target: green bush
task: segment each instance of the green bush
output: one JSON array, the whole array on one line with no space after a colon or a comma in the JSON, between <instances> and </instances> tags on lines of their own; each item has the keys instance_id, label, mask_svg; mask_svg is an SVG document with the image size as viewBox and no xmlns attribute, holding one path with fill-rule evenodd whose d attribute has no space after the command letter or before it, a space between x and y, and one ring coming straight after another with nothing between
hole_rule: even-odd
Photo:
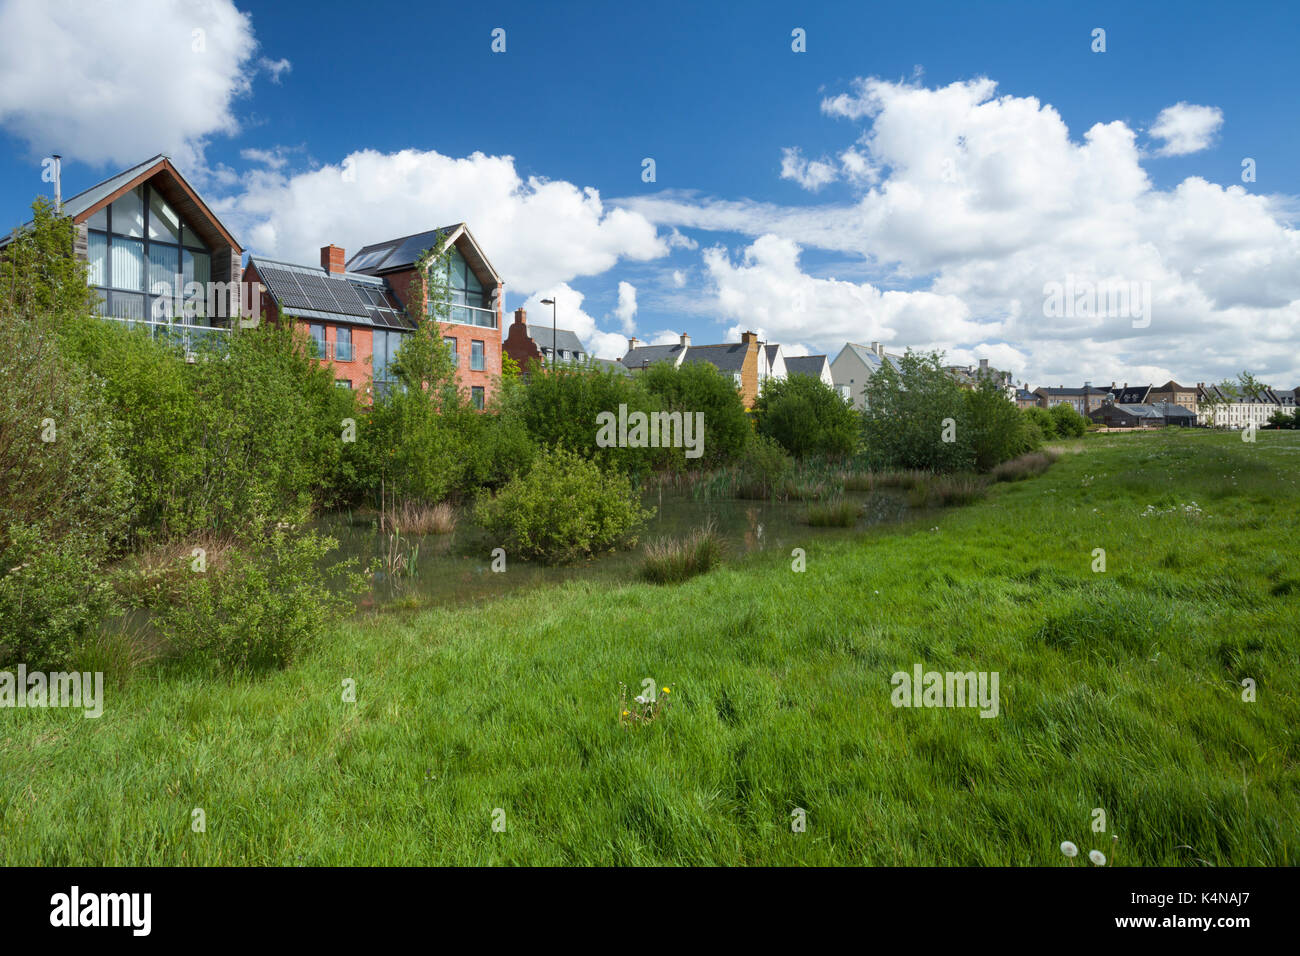
<instances>
[{"instance_id":1,"label":"green bush","mask_svg":"<svg viewBox=\"0 0 1300 956\"><path fill-rule=\"evenodd\" d=\"M862 417L867 459L873 469L901 469L947 472L970 470L974 465L973 430L969 423L967 402L960 386L944 368L939 353L916 353L909 349L899 361L897 370L891 362L884 362L872 375L865 389L867 408Z\"/></svg>"},{"instance_id":2,"label":"green bush","mask_svg":"<svg viewBox=\"0 0 1300 956\"><path fill-rule=\"evenodd\" d=\"M965 391L966 407L965 425L968 430L974 467L980 471L988 471L998 464L1030 449L1024 446L1033 438L1025 429L1024 418L1014 403L991 377L983 377L975 388Z\"/></svg>"},{"instance_id":3,"label":"green bush","mask_svg":"<svg viewBox=\"0 0 1300 956\"><path fill-rule=\"evenodd\" d=\"M1086 432L1089 419L1081 415L1070 404L1062 403L1052 407L1049 411L1057 436L1063 438L1083 436Z\"/></svg>"},{"instance_id":4,"label":"green bush","mask_svg":"<svg viewBox=\"0 0 1300 956\"><path fill-rule=\"evenodd\" d=\"M495 496L481 496L475 508L475 519L491 533L500 536L508 552L527 558L559 561L635 543L634 533L654 511L642 510L626 475L602 472L596 464L562 447L541 451L528 472L511 480Z\"/></svg>"},{"instance_id":5,"label":"green bush","mask_svg":"<svg viewBox=\"0 0 1300 956\"><path fill-rule=\"evenodd\" d=\"M814 376L795 374L784 379L768 378L754 407L759 433L774 440L793 456L801 459L811 455L842 456L852 454L858 442L859 418L851 405L833 388Z\"/></svg>"},{"instance_id":6,"label":"green bush","mask_svg":"<svg viewBox=\"0 0 1300 956\"><path fill-rule=\"evenodd\" d=\"M1058 437L1055 420L1050 412L1045 408L1034 406L1022 410L1022 414L1027 422L1036 425L1044 440L1051 440Z\"/></svg>"},{"instance_id":7,"label":"green bush","mask_svg":"<svg viewBox=\"0 0 1300 956\"><path fill-rule=\"evenodd\" d=\"M701 458L685 458L681 450L673 449L665 456L668 466L679 468L706 468L726 463L740 456L753 438L753 429L739 393L730 377L725 377L714 365L707 363L691 363L676 367L666 361L653 365L638 377L646 390L658 399L662 410L687 414L703 413L705 426Z\"/></svg>"},{"instance_id":8,"label":"green bush","mask_svg":"<svg viewBox=\"0 0 1300 956\"><path fill-rule=\"evenodd\" d=\"M767 436L756 435L743 450L736 467L738 474L737 497L753 499L765 499L773 497L784 484L794 466L791 459L777 442Z\"/></svg>"},{"instance_id":9,"label":"green bush","mask_svg":"<svg viewBox=\"0 0 1300 956\"><path fill-rule=\"evenodd\" d=\"M287 666L316 645L326 628L349 608L349 594L365 585L347 562L329 570L329 577L346 579L343 587L331 586L319 562L337 546L334 540L309 532L296 537L277 529L261 544L249 550L231 553L222 572L192 573L180 603L165 607L158 616L158 626L180 655L198 663L244 673Z\"/></svg>"}]
</instances>

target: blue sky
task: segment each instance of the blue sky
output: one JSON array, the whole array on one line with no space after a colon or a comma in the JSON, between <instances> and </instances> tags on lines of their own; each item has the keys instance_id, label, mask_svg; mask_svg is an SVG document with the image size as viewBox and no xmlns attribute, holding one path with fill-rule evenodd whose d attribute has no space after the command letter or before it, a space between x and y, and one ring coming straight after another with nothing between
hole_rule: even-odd
<instances>
[{"instance_id":1,"label":"blue sky","mask_svg":"<svg viewBox=\"0 0 1300 956\"><path fill-rule=\"evenodd\" d=\"M55 10L33 0L2 0L0 21L0 206L15 225L40 191L40 158L61 151L68 194L159 151L170 153L251 251L312 263L327 241L348 247L466 219L506 279L508 308L558 292L562 321L609 355L628 332L646 339L687 330L697 342L724 340L749 327L796 350L835 352L847 340L944 349L958 362L986 357L1033 384L1151 378L1218 379L1249 367L1284 387L1300 386L1300 246L1295 229L1299 12L1291 5L1021 3L803 4L325 4L120 0ZM1044 315L1045 282L1149 283L1149 323L1111 315L1061 322ZM791 50L793 28L806 30L806 53ZM492 29L505 29L505 53L492 52ZM1256 181L1241 181L1245 157L1255 160ZM654 158L656 181L642 182L644 158ZM1092 51L1096 27L1105 29L1106 52Z\"/></svg>"}]
</instances>

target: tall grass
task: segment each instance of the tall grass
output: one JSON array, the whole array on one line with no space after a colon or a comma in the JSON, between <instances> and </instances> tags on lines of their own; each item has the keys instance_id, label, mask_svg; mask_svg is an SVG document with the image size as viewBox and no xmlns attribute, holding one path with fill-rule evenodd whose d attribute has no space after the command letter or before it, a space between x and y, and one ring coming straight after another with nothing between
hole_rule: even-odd
<instances>
[{"instance_id":1,"label":"tall grass","mask_svg":"<svg viewBox=\"0 0 1300 956\"><path fill-rule=\"evenodd\" d=\"M862 511L861 505L854 501L840 498L816 502L808 507L804 520L808 525L816 527L853 527Z\"/></svg>"},{"instance_id":2,"label":"tall grass","mask_svg":"<svg viewBox=\"0 0 1300 956\"><path fill-rule=\"evenodd\" d=\"M453 533L457 523L457 513L452 504L446 501L431 505L409 501L405 501L390 508L383 516L380 529L406 535L443 535Z\"/></svg>"},{"instance_id":3,"label":"tall grass","mask_svg":"<svg viewBox=\"0 0 1300 956\"><path fill-rule=\"evenodd\" d=\"M721 562L724 552L724 542L714 522L711 518L707 523L684 538L676 539L663 539L650 543L645 550L646 555L641 574L644 579L657 584L678 583L711 570Z\"/></svg>"},{"instance_id":4,"label":"tall grass","mask_svg":"<svg viewBox=\"0 0 1300 956\"><path fill-rule=\"evenodd\" d=\"M996 466L990 474L995 482L1018 481L1044 474L1059 457L1059 453L1050 450L1032 452L1002 463Z\"/></svg>"}]
</instances>

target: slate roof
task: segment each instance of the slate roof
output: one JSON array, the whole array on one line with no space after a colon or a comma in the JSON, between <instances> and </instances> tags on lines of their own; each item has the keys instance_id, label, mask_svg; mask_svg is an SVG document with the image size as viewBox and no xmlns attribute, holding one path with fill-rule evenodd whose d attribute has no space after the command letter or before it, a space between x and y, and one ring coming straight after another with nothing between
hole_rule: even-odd
<instances>
[{"instance_id":1,"label":"slate roof","mask_svg":"<svg viewBox=\"0 0 1300 956\"><path fill-rule=\"evenodd\" d=\"M638 346L628 351L621 360L623 365L630 369L637 369L651 365L661 361L677 362L679 353L686 348L679 343L674 343L667 345L658 345Z\"/></svg>"},{"instance_id":2,"label":"slate roof","mask_svg":"<svg viewBox=\"0 0 1300 956\"><path fill-rule=\"evenodd\" d=\"M873 371L886 361L896 369L899 369L899 361L903 357L901 356L886 352L883 359L879 356L869 347L855 343L846 343L846 347L861 359Z\"/></svg>"},{"instance_id":3,"label":"slate roof","mask_svg":"<svg viewBox=\"0 0 1300 956\"><path fill-rule=\"evenodd\" d=\"M1050 396L1067 397L1083 397L1087 395L1101 395L1110 394L1109 390L1096 387L1059 387L1040 387L1040 390Z\"/></svg>"},{"instance_id":4,"label":"slate roof","mask_svg":"<svg viewBox=\"0 0 1300 956\"><path fill-rule=\"evenodd\" d=\"M1116 404L1146 404L1152 387L1148 385L1138 386L1124 386L1113 390Z\"/></svg>"},{"instance_id":5,"label":"slate roof","mask_svg":"<svg viewBox=\"0 0 1300 956\"><path fill-rule=\"evenodd\" d=\"M741 372L748 349L748 345L744 343L721 344L697 346L693 345L687 348L682 364L708 363L725 372Z\"/></svg>"},{"instance_id":6,"label":"slate roof","mask_svg":"<svg viewBox=\"0 0 1300 956\"><path fill-rule=\"evenodd\" d=\"M631 371L619 361L615 360L599 358L595 358L591 360L593 366L603 371L612 371L623 376L631 377Z\"/></svg>"},{"instance_id":7,"label":"slate roof","mask_svg":"<svg viewBox=\"0 0 1300 956\"><path fill-rule=\"evenodd\" d=\"M526 325L525 329L528 336L542 349L551 349L558 344L558 349L569 353L580 352L586 354L587 350L574 331L560 328L553 331L551 327L539 325Z\"/></svg>"},{"instance_id":8,"label":"slate roof","mask_svg":"<svg viewBox=\"0 0 1300 956\"><path fill-rule=\"evenodd\" d=\"M1038 400L1038 396L1022 387L1018 387L1016 391L1016 401L1032 401L1036 402Z\"/></svg>"},{"instance_id":9,"label":"slate roof","mask_svg":"<svg viewBox=\"0 0 1300 956\"><path fill-rule=\"evenodd\" d=\"M804 374L819 378L829 366L827 355L816 355L814 356L794 356L785 358L786 369L788 374Z\"/></svg>"},{"instance_id":10,"label":"slate roof","mask_svg":"<svg viewBox=\"0 0 1300 956\"><path fill-rule=\"evenodd\" d=\"M1263 388L1258 396L1249 396L1236 389L1225 389L1218 385L1208 385L1201 390L1204 394L1227 404L1282 404L1281 400L1275 391L1270 388Z\"/></svg>"}]
</instances>

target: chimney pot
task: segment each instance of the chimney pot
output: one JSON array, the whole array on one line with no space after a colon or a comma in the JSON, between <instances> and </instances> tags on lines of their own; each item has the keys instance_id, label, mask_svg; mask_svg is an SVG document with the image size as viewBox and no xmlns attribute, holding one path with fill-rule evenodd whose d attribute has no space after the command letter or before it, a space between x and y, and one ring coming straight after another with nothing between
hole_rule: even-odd
<instances>
[{"instance_id":1,"label":"chimney pot","mask_svg":"<svg viewBox=\"0 0 1300 956\"><path fill-rule=\"evenodd\" d=\"M628 346L629 350L633 349L637 347L638 339L634 337L629 337L628 342Z\"/></svg>"},{"instance_id":2,"label":"chimney pot","mask_svg":"<svg viewBox=\"0 0 1300 956\"><path fill-rule=\"evenodd\" d=\"M690 335L684 332L680 334L680 345L684 347L689 347L691 343Z\"/></svg>"},{"instance_id":3,"label":"chimney pot","mask_svg":"<svg viewBox=\"0 0 1300 956\"><path fill-rule=\"evenodd\" d=\"M332 275L342 274L345 270L345 252L343 248L331 244L321 248L320 253L322 269Z\"/></svg>"}]
</instances>

